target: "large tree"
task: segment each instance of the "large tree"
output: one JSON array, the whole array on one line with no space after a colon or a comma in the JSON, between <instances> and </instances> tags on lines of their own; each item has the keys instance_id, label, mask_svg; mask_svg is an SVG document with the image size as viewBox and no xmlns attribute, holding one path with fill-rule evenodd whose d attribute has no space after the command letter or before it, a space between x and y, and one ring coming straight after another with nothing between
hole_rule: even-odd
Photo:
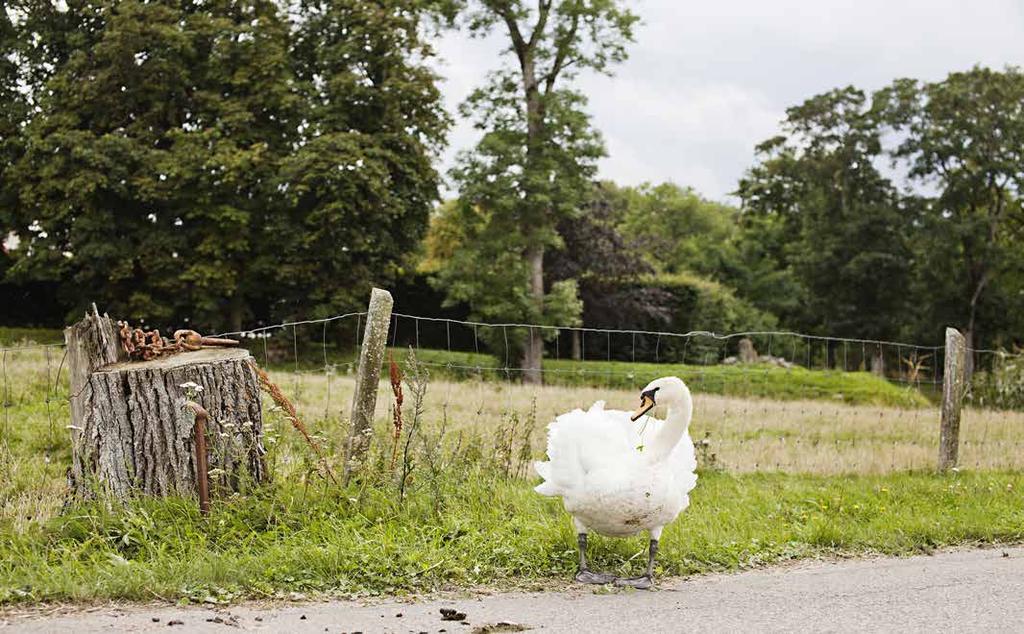
<instances>
[{"instance_id":1,"label":"large tree","mask_svg":"<svg viewBox=\"0 0 1024 634\"><path fill-rule=\"evenodd\" d=\"M786 322L827 334L871 338L894 337L899 331L905 311L911 266L908 233L912 219L902 207L896 189L875 165L882 155L880 127L865 93L852 87L826 92L788 110L781 135L758 145L759 163L742 179L739 189L746 215L760 221L776 237L780 231L785 237L785 246L777 255L781 267L792 270L803 289L802 300L791 314L781 315Z\"/></svg>"},{"instance_id":2,"label":"large tree","mask_svg":"<svg viewBox=\"0 0 1024 634\"><path fill-rule=\"evenodd\" d=\"M15 267L28 276L51 276L61 281L63 295L79 310L93 299L119 314L164 321L189 311L208 322L240 324L249 267L261 258L263 216L274 212L266 203L267 181L281 152L287 149L287 28L273 3L266 1L181 3L128 1L71 3L66 14L53 21L33 14L30 19L47 26L38 45L65 55L33 93L39 109L25 129L26 151L17 168L25 251ZM90 24L85 36L67 32L83 23Z\"/></svg>"},{"instance_id":3,"label":"large tree","mask_svg":"<svg viewBox=\"0 0 1024 634\"><path fill-rule=\"evenodd\" d=\"M570 88L572 79L583 68L604 73L626 56L626 44L631 40L636 16L613 0L538 0L534 6L520 0L482 0L472 3L465 14L471 32L479 34L501 31L508 42L507 54L512 63L490 74L485 85L475 91L460 109L465 116L472 117L484 135L474 151L463 153L453 174L458 185L465 222L473 232L468 246L440 275L452 301L468 302L477 316L544 324L571 323L578 317L579 307L572 281L552 282L545 274L545 254L562 243L557 231L558 222L578 214L604 148L584 111L585 97ZM538 333L517 333L524 381L539 382L544 343Z\"/></svg>"},{"instance_id":4,"label":"large tree","mask_svg":"<svg viewBox=\"0 0 1024 634\"><path fill-rule=\"evenodd\" d=\"M397 0L300 0L295 7L303 15L294 38L293 57L296 78L302 94L302 122L296 149L284 160L278 184L290 215L280 217L275 229L296 251L278 271L277 295L300 312L317 316L364 303L371 284L386 285L404 268L426 232L430 211L438 196L439 176L433 166L443 146L450 119L443 107L436 77L428 63L434 52L424 36L433 14L417 8L428 3Z\"/></svg>"},{"instance_id":5,"label":"large tree","mask_svg":"<svg viewBox=\"0 0 1024 634\"><path fill-rule=\"evenodd\" d=\"M931 312L932 322L952 321L960 326L972 347L983 343L981 319L987 299L1000 294L996 286L1017 279L1022 262L1020 242L1024 234L1024 75L1019 68L1008 68L1003 72L977 67L969 71L952 73L943 81L927 82L901 78L878 94L879 107L902 140L894 150L894 156L908 167L910 177L938 194L919 196L922 213L921 233L923 274L933 279L926 289L928 304L940 310ZM1006 322L1005 302L994 320ZM952 280L954 288L946 294Z\"/></svg>"},{"instance_id":6,"label":"large tree","mask_svg":"<svg viewBox=\"0 0 1024 634\"><path fill-rule=\"evenodd\" d=\"M280 3L269 0L143 1L71 0L63 13L46 0L25 0L16 28L28 35L22 70L35 111L21 133L24 151L3 181L17 192L17 211L5 225L22 237L10 276L54 280L75 313L94 299L117 314L164 323L188 317L205 326L238 328L249 320L286 318L351 308L371 282L386 283L424 230L439 179L431 164L448 126L427 60L432 51L422 42L421 9L396 0Z\"/></svg>"}]
</instances>

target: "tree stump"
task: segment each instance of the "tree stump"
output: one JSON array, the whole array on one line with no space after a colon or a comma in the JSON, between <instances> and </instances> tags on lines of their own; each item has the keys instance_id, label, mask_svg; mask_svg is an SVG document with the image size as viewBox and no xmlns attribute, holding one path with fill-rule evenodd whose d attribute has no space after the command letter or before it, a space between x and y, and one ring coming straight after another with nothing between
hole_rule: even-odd
<instances>
[{"instance_id":1,"label":"tree stump","mask_svg":"<svg viewBox=\"0 0 1024 634\"><path fill-rule=\"evenodd\" d=\"M756 351L752 340L746 337L744 337L738 341L739 357L740 363L749 364L758 362L758 355Z\"/></svg>"},{"instance_id":2,"label":"tree stump","mask_svg":"<svg viewBox=\"0 0 1024 634\"><path fill-rule=\"evenodd\" d=\"M244 477L257 484L267 479L262 442L262 421L259 383L248 351L236 348L211 348L162 356L148 361L132 362L121 360L110 363L120 345L108 317L91 316L66 331L72 379L72 464L69 475L73 494L90 497L99 489L120 499L140 494L157 496L194 495L197 487L195 444L193 436L194 414L183 406L188 397L181 385L191 381L203 388L194 398L211 414L208 428L209 468L218 476L210 479L236 490Z\"/></svg>"}]
</instances>

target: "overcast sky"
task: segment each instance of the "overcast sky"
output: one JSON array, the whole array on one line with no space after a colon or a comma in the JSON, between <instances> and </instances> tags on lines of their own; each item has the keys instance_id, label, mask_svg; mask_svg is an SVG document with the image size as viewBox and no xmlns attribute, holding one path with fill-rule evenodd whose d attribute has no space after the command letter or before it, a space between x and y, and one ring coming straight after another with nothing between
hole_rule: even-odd
<instances>
[{"instance_id":1,"label":"overcast sky","mask_svg":"<svg viewBox=\"0 0 1024 634\"><path fill-rule=\"evenodd\" d=\"M625 184L668 181L693 187L710 198L726 199L752 161L754 145L776 133L785 108L830 88L851 84L871 91L900 76L939 80L952 70L963 70L979 64L1000 68L1008 64L1024 65L1024 0L678 0L642 0L630 3L643 20L629 58L611 77L581 75L578 85L588 95L594 124L604 135L609 156L600 163L600 176ZM445 99L451 113L487 72L498 65L503 39L475 40L455 31L439 42ZM443 164L446 171L458 150L471 147L478 136L468 123L457 121Z\"/></svg>"}]
</instances>

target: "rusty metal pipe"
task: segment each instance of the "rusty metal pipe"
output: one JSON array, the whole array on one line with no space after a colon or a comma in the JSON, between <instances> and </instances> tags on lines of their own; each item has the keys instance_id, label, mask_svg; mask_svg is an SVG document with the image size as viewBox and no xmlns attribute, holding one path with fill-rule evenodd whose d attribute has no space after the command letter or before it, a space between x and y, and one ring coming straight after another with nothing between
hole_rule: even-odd
<instances>
[{"instance_id":1,"label":"rusty metal pipe","mask_svg":"<svg viewBox=\"0 0 1024 634\"><path fill-rule=\"evenodd\" d=\"M206 426L209 420L209 412L199 404L193 401L186 401L185 405L193 411L195 416L194 430L198 495L201 515L208 516L210 511L209 494L207 453L206 444Z\"/></svg>"}]
</instances>

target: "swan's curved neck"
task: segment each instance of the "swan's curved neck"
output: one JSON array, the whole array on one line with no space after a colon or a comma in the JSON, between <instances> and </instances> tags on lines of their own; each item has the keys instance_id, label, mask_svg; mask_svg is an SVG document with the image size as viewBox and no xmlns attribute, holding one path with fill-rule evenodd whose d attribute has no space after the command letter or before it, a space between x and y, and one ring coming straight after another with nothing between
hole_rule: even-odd
<instances>
[{"instance_id":1,"label":"swan's curved neck","mask_svg":"<svg viewBox=\"0 0 1024 634\"><path fill-rule=\"evenodd\" d=\"M668 408L665 422L657 432L653 440L646 449L645 453L651 461L656 461L666 459L688 430L692 415L693 405L691 395L687 389L679 401Z\"/></svg>"}]
</instances>

